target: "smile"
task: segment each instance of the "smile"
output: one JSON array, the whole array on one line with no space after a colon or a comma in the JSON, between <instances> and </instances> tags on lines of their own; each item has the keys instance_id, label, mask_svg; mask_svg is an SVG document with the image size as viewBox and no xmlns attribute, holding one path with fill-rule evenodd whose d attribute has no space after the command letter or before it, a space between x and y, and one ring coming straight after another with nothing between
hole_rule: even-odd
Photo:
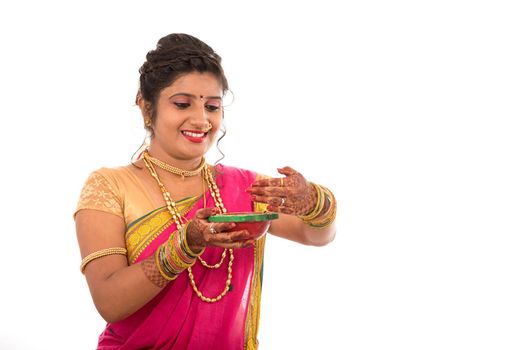
<instances>
[{"instance_id":1,"label":"smile","mask_svg":"<svg viewBox=\"0 0 524 350\"><path fill-rule=\"evenodd\" d=\"M184 131L182 131L182 132L183 134L190 137L201 138L205 136L207 134L203 132Z\"/></svg>"},{"instance_id":2,"label":"smile","mask_svg":"<svg viewBox=\"0 0 524 350\"><path fill-rule=\"evenodd\" d=\"M183 130L182 132L181 132L183 136L191 142L196 143L203 143L208 132Z\"/></svg>"}]
</instances>

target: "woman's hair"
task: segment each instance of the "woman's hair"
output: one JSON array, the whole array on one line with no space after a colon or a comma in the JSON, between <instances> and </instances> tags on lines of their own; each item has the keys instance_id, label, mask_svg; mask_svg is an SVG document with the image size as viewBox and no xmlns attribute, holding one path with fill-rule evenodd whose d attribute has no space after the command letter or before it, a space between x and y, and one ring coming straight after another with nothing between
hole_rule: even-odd
<instances>
[{"instance_id":1,"label":"woman's hair","mask_svg":"<svg viewBox=\"0 0 524 350\"><path fill-rule=\"evenodd\" d=\"M174 33L166 36L159 40L155 49L148 52L146 56L146 60L140 68L139 89L136 98L137 105L140 98L144 100L148 109L148 114L151 119L149 125L144 125L150 136L153 131L151 125L155 125L158 99L161 91L172 84L176 79L191 72L213 73L221 85L224 94L230 89L221 64L221 57L208 45L197 38L187 34ZM147 141L145 140L131 158L131 163L136 166L135 161L140 158L143 152L147 147ZM222 156L216 163L225 157L218 144L226 134L225 127L217 142L217 148Z\"/></svg>"},{"instance_id":2,"label":"woman's hair","mask_svg":"<svg viewBox=\"0 0 524 350\"><path fill-rule=\"evenodd\" d=\"M140 76L140 85L136 100L137 104L140 97L147 103L152 124L155 124L157 103L161 91L172 84L176 79L183 75L193 72L198 72L202 73L206 72L214 74L220 83L224 94L228 89L228 83L221 65L221 58L210 46L193 36L186 34L175 34L167 35L159 40L155 49L147 53L146 60L139 70ZM146 127L151 131L150 127Z\"/></svg>"}]
</instances>

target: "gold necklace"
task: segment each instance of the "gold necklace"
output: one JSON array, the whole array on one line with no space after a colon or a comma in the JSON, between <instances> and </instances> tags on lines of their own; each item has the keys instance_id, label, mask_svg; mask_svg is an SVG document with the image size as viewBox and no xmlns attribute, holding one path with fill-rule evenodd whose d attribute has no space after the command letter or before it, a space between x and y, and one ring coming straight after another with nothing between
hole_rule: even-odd
<instances>
[{"instance_id":1,"label":"gold necklace","mask_svg":"<svg viewBox=\"0 0 524 350\"><path fill-rule=\"evenodd\" d=\"M203 170L203 176L207 183L216 206L220 211L222 213L226 213L227 211L223 204L218 188L207 166ZM214 269L218 269L222 264L226 256L226 248L222 253L221 258L219 262L213 265L209 265L206 261L201 258L201 256L198 256L198 260L200 261L202 265L208 268ZM204 196L204 207L206 207L205 200L205 193Z\"/></svg>"},{"instance_id":2,"label":"gold necklace","mask_svg":"<svg viewBox=\"0 0 524 350\"><path fill-rule=\"evenodd\" d=\"M196 169L192 170L186 170L175 167L160 160L151 156L146 150L144 153L144 157L150 162L167 171L182 177L182 181L186 177L196 176L201 172L205 165L205 160L204 156Z\"/></svg>"},{"instance_id":3,"label":"gold necklace","mask_svg":"<svg viewBox=\"0 0 524 350\"><path fill-rule=\"evenodd\" d=\"M214 265L210 266L204 260L199 257L199 259L204 266L210 268L217 268L221 266L226 255L226 251L229 250L228 276L226 282L225 288L220 294L213 298L206 297L197 287L194 278L191 267L188 267L188 275L192 288L199 298L203 301L211 303L221 300L226 294L229 291L232 279L232 266L234 258L233 249L224 249L220 262ZM150 157L144 156L144 162L149 171L158 184L165 200L167 208L171 215L176 225L178 230L182 230L182 221L183 219L169 193L161 181L156 171L150 161ZM207 165L203 167L203 177L205 178L216 206L222 214L227 212L227 211L223 204L219 190L211 174Z\"/></svg>"}]
</instances>

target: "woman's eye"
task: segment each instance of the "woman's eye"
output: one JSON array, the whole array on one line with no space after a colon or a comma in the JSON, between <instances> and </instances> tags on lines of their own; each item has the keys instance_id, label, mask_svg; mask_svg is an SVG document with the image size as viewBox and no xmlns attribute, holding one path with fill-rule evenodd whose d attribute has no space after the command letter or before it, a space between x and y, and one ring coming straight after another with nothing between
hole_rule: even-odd
<instances>
[{"instance_id":1,"label":"woman's eye","mask_svg":"<svg viewBox=\"0 0 524 350\"><path fill-rule=\"evenodd\" d=\"M213 112L219 110L220 108L220 106L212 105L206 105L206 109L209 111Z\"/></svg>"},{"instance_id":2,"label":"woman's eye","mask_svg":"<svg viewBox=\"0 0 524 350\"><path fill-rule=\"evenodd\" d=\"M221 109L222 105L222 101L219 99L210 99L206 102L205 106L208 111L212 112Z\"/></svg>"},{"instance_id":3,"label":"woman's eye","mask_svg":"<svg viewBox=\"0 0 524 350\"><path fill-rule=\"evenodd\" d=\"M181 109L185 109L189 107L190 105L190 103L182 102L177 102L173 103L179 108Z\"/></svg>"}]
</instances>

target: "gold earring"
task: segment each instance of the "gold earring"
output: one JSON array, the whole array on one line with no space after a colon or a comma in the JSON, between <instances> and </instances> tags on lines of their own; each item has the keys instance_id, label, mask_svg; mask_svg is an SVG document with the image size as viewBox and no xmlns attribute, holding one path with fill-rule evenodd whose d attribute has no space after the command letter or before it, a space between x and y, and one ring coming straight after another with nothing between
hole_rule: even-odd
<instances>
[{"instance_id":1,"label":"gold earring","mask_svg":"<svg viewBox=\"0 0 524 350\"><path fill-rule=\"evenodd\" d=\"M144 122L145 126L149 128L150 126L151 128L152 122L152 121L150 117L146 117L144 120Z\"/></svg>"}]
</instances>

